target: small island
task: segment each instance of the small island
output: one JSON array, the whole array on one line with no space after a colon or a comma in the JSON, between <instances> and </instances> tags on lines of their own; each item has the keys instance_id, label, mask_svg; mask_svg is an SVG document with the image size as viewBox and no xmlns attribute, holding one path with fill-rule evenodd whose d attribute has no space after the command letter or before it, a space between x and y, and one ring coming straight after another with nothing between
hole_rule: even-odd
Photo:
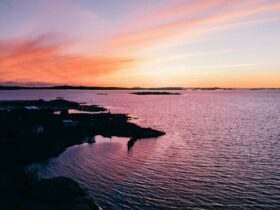
<instances>
[{"instance_id":1,"label":"small island","mask_svg":"<svg viewBox=\"0 0 280 210\"><path fill-rule=\"evenodd\" d=\"M93 143L95 135L101 135L105 137L117 136L131 139L128 143L128 149L131 149L132 144L138 139L159 137L165 134L164 132L148 128L141 127L133 123L129 122L130 117L124 114L111 114L109 110L99 106L82 103L73 102L58 98L50 101L40 100L8 101L0 101L0 162L3 171L0 175L0 207L6 209L24 209L28 210L47 209L66 209L70 206L74 209L99 209L99 206L89 199L83 189L74 181L65 177L58 177L51 179L47 179L39 180L35 171L29 169L29 165L36 162L40 162L59 155L68 147L86 142ZM70 110L77 110L71 113Z\"/></svg>"},{"instance_id":2,"label":"small island","mask_svg":"<svg viewBox=\"0 0 280 210\"><path fill-rule=\"evenodd\" d=\"M133 92L130 94L141 95L181 95L181 93L173 92L153 92L148 91L144 92Z\"/></svg>"},{"instance_id":3,"label":"small island","mask_svg":"<svg viewBox=\"0 0 280 210\"><path fill-rule=\"evenodd\" d=\"M210 88L205 87L203 88L200 87L196 88L192 88L189 90L197 90L206 91L204 90L208 91L209 89L209 91L214 90L234 90L234 88L227 88L213 87L208 87Z\"/></svg>"}]
</instances>

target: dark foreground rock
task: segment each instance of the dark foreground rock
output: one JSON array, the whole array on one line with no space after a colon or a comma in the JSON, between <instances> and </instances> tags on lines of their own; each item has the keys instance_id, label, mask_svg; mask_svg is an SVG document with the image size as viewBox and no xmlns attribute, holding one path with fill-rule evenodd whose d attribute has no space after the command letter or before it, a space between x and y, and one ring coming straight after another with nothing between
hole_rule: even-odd
<instances>
[{"instance_id":1,"label":"dark foreground rock","mask_svg":"<svg viewBox=\"0 0 280 210\"><path fill-rule=\"evenodd\" d=\"M129 150L137 139L146 138L154 138L165 134L163 132L148 128L143 128L133 123L129 122L129 116L122 114L112 114L101 107L96 106L82 105L78 103L60 99L52 101L10 101L0 102L0 162L1 166L0 173L0 210L7 210L13 209L34 210L80 209L82 210L98 208L96 204L88 199L83 191L76 182L68 178L58 178L38 181L35 174L26 171L26 166L31 163L43 161L61 154L67 147L88 141L97 135L126 137L133 139L128 145ZM69 109L84 110L91 113L68 113Z\"/></svg>"},{"instance_id":2,"label":"dark foreground rock","mask_svg":"<svg viewBox=\"0 0 280 210\"><path fill-rule=\"evenodd\" d=\"M173 92L154 92L149 91L145 92L133 92L130 94L141 95L181 95L181 93Z\"/></svg>"},{"instance_id":3,"label":"dark foreground rock","mask_svg":"<svg viewBox=\"0 0 280 210\"><path fill-rule=\"evenodd\" d=\"M40 181L33 186L30 193L29 200L24 201L21 205L22 209L30 210L45 209L52 209L56 210L65 209L93 210L97 210L100 208L96 204L87 198L84 192L76 182L71 179L64 177L58 177L51 179L45 179Z\"/></svg>"}]
</instances>

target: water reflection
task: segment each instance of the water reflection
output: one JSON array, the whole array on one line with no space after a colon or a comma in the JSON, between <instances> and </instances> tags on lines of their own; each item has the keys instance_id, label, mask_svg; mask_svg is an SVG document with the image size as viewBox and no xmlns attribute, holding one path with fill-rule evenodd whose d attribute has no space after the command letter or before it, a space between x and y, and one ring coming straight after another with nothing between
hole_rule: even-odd
<instances>
[{"instance_id":1,"label":"water reflection","mask_svg":"<svg viewBox=\"0 0 280 210\"><path fill-rule=\"evenodd\" d=\"M237 91L189 91L179 96L138 96L129 94L125 91L108 91L108 95L99 96L93 91L43 91L33 92L23 91L22 95L10 93L5 95L9 98L16 97L30 98L62 96L66 99L99 104L110 108L111 112L129 113L133 117L138 117L133 121L143 126L165 131L168 134L157 139L147 139L139 141L132 139L114 137L110 139L97 136L93 145L87 143L70 148L57 158L50 160L48 164L37 164L41 177L48 177L66 175L77 180L104 209L191 209L195 208L214 209L280 209L280 143L279 139L280 135L279 127L280 121L280 99L278 90L254 91L239 90Z\"/></svg>"},{"instance_id":2,"label":"water reflection","mask_svg":"<svg viewBox=\"0 0 280 210\"><path fill-rule=\"evenodd\" d=\"M137 140L136 138L131 138L127 143L128 151L129 153Z\"/></svg>"}]
</instances>

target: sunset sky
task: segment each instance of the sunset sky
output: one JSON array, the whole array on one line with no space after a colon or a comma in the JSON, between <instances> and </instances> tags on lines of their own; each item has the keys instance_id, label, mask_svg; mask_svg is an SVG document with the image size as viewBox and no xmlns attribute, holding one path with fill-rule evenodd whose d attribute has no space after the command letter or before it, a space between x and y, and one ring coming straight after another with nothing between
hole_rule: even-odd
<instances>
[{"instance_id":1,"label":"sunset sky","mask_svg":"<svg viewBox=\"0 0 280 210\"><path fill-rule=\"evenodd\" d=\"M102 86L147 87L173 86L190 87L280 87L280 0L0 0L0 84L13 84L36 85L60 84Z\"/></svg>"}]
</instances>

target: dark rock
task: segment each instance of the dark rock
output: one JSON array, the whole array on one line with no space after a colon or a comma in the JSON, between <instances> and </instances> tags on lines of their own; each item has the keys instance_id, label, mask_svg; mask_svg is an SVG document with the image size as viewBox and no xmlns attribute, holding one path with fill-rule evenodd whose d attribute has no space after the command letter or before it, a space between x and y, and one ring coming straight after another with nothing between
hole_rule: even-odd
<instances>
[{"instance_id":1,"label":"dark rock","mask_svg":"<svg viewBox=\"0 0 280 210\"><path fill-rule=\"evenodd\" d=\"M149 91L145 92L134 92L130 94L141 95L181 95L181 93L173 92L154 92Z\"/></svg>"},{"instance_id":2,"label":"dark rock","mask_svg":"<svg viewBox=\"0 0 280 210\"><path fill-rule=\"evenodd\" d=\"M0 209L19 209L19 205L23 210L48 210L79 209L83 210L92 209L98 209L97 205L86 197L84 192L75 181L64 177L42 180L38 182L35 173L24 170L25 166L32 163L42 161L58 155L70 146L83 143L87 139L91 139L97 135L102 135L108 137L115 136L132 138L128 145L131 148L137 139L159 137L166 133L149 128L144 128L128 121L130 119L127 115L123 114L99 113L95 114L89 113L68 113L67 109L83 109L88 111L101 110L95 106L81 105L78 103L59 99L51 101L0 101L0 162L1 166L0 177ZM72 126L68 127L64 125L65 120L68 122L75 122ZM60 114L55 114L54 111L60 111ZM29 105L29 110L24 107Z\"/></svg>"},{"instance_id":3,"label":"dark rock","mask_svg":"<svg viewBox=\"0 0 280 210\"><path fill-rule=\"evenodd\" d=\"M79 196L83 196L84 194L83 190L80 187L76 182L69 178L63 177L56 177L58 178L48 179L44 179L35 184L32 191L32 196L35 200L47 203L55 203L55 204L59 203L68 202L67 201Z\"/></svg>"},{"instance_id":4,"label":"dark rock","mask_svg":"<svg viewBox=\"0 0 280 210\"><path fill-rule=\"evenodd\" d=\"M99 209L98 205L93 202L87 198L83 190L76 182L69 178L65 177L58 177L50 179L44 179L35 184L32 188L31 198L33 202L25 203L25 205L32 209L31 207L36 207L33 209L59 209L92 210Z\"/></svg>"}]
</instances>

